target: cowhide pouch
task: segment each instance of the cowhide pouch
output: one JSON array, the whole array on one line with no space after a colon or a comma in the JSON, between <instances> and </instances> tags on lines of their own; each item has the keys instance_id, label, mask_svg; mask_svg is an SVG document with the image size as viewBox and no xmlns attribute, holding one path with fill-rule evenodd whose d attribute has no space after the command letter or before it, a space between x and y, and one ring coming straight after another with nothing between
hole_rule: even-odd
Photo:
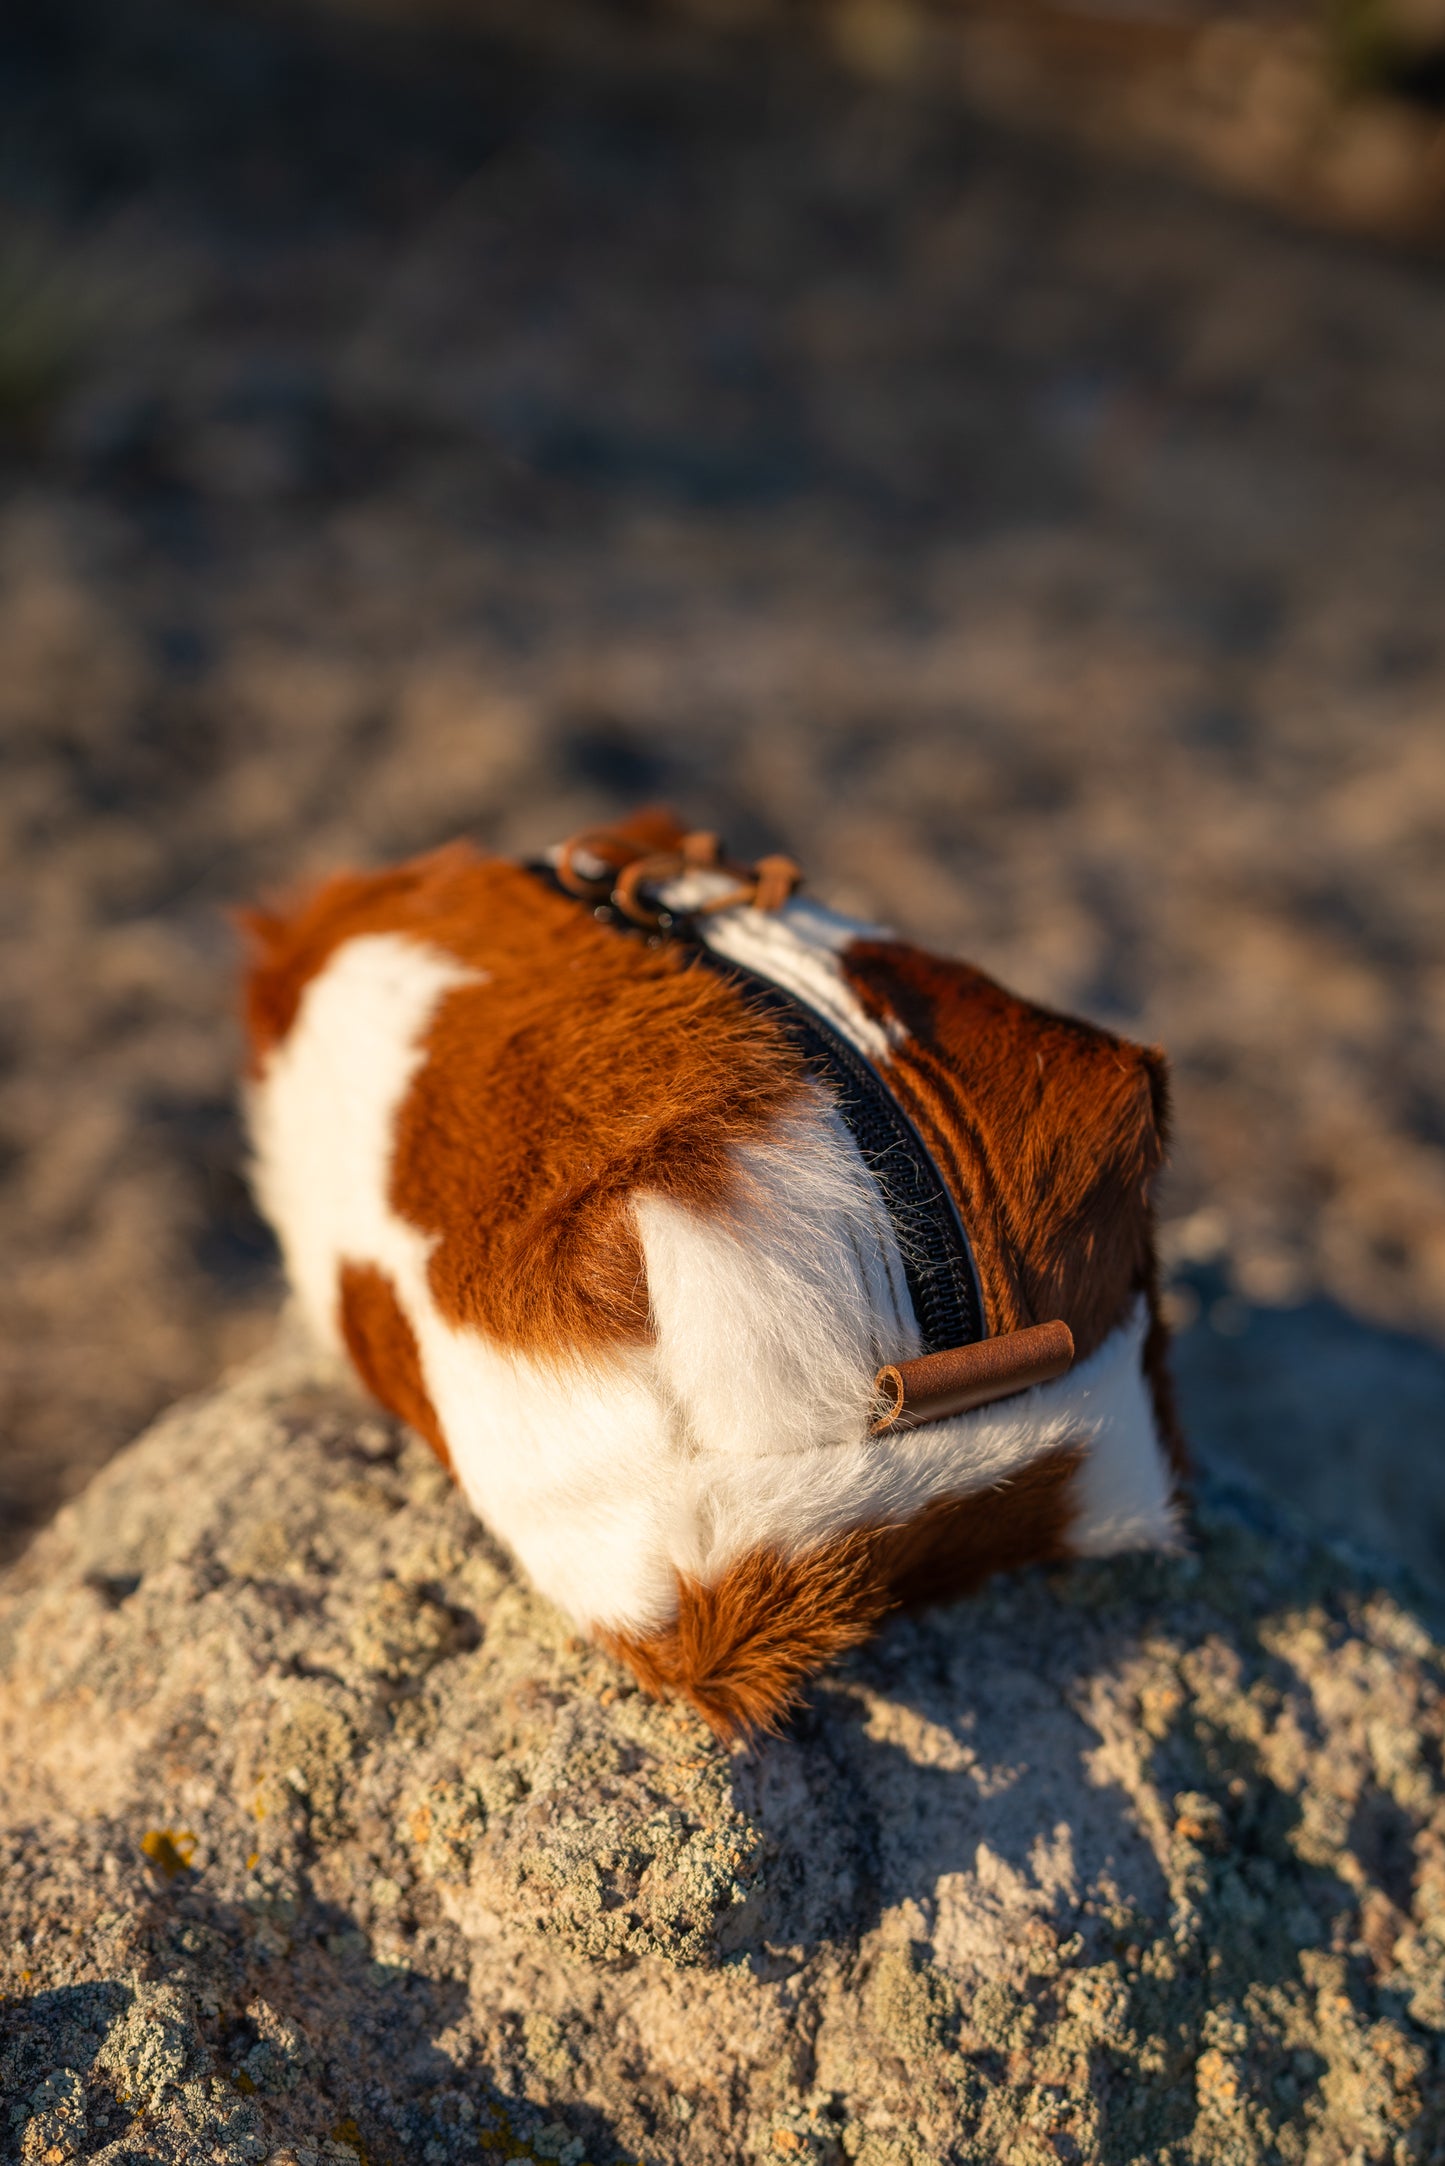
<instances>
[{"instance_id":1,"label":"cowhide pouch","mask_svg":"<svg viewBox=\"0 0 1445 2166\"><path fill-rule=\"evenodd\" d=\"M1150 1190L1162 1151L1167 1083L1161 1055L1013 997L972 967L936 957L803 898L787 860L730 866L715 841L650 812L523 867L457 845L382 873L339 875L287 909L249 913L250 1116L258 1191L313 1327L349 1355L370 1391L423 1435L538 1586L657 1690L682 1691L723 1735L774 1724L808 1677L901 1602L957 1595L1001 1567L1176 1543L1182 1463L1156 1295Z\"/></svg>"}]
</instances>

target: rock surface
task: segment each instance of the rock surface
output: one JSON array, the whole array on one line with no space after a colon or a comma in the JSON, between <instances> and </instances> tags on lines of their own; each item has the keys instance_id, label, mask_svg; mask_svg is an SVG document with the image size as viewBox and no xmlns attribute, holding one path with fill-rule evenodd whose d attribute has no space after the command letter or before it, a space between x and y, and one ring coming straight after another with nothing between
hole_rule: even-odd
<instances>
[{"instance_id":1,"label":"rock surface","mask_svg":"<svg viewBox=\"0 0 1445 2166\"><path fill-rule=\"evenodd\" d=\"M417 1442L356 1404L291 1332L217 1394L180 1406L96 1478L0 1585L0 2161L450 2161L500 2158L611 2161L1109 2162L1428 2161L1445 2148L1445 1677L1440 1650L1403 1602L1271 1523L1240 1493L1207 1499L1195 1556L1022 1577L974 1603L903 1621L822 1684L788 1736L729 1754L685 1711L652 1703L516 1578Z\"/></svg>"}]
</instances>

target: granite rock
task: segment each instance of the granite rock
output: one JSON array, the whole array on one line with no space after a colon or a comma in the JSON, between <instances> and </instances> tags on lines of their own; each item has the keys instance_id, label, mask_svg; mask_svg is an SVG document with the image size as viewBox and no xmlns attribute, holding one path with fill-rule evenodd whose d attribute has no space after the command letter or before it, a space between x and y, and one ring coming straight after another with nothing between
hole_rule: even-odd
<instances>
[{"instance_id":1,"label":"granite rock","mask_svg":"<svg viewBox=\"0 0 1445 2166\"><path fill-rule=\"evenodd\" d=\"M1441 1651L1399 1590L1372 1584L1237 1489L1205 1494L1194 1554L1022 1576L965 1605L899 1621L822 1683L786 1736L729 1753L685 1709L653 1703L518 1579L416 1441L356 1402L287 1325L273 1348L212 1395L181 1405L106 1468L0 1582L0 2161L243 2162L550 2160L712 2162L1228 2162L1428 2161L1445 2153L1445 1676Z\"/></svg>"}]
</instances>

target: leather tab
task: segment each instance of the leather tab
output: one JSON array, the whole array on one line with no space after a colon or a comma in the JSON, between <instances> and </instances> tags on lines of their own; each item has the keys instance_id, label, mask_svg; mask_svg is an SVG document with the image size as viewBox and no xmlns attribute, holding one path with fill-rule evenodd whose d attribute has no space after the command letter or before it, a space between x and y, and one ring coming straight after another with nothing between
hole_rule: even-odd
<instances>
[{"instance_id":1,"label":"leather tab","mask_svg":"<svg viewBox=\"0 0 1445 2166\"><path fill-rule=\"evenodd\" d=\"M973 1409L1063 1376L1073 1364L1074 1342L1068 1324L1058 1320L880 1368L874 1383L881 1409L870 1430L874 1436L911 1428Z\"/></svg>"},{"instance_id":2,"label":"leather tab","mask_svg":"<svg viewBox=\"0 0 1445 2166\"><path fill-rule=\"evenodd\" d=\"M803 880L802 868L793 860L785 855L776 854L760 858L754 868L756 883L752 901L754 908L767 912L777 912L788 902Z\"/></svg>"}]
</instances>

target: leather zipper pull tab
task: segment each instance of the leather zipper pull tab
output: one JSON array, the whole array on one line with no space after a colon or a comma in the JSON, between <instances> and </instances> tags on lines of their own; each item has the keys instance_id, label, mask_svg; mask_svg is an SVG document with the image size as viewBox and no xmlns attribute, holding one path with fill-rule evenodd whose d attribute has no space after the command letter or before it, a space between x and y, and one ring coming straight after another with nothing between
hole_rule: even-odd
<instances>
[{"instance_id":1,"label":"leather zipper pull tab","mask_svg":"<svg viewBox=\"0 0 1445 2166\"><path fill-rule=\"evenodd\" d=\"M874 1383L880 1409L870 1428L875 1436L911 1428L977 1408L1063 1376L1074 1363L1074 1341L1067 1323L1057 1320L880 1368Z\"/></svg>"}]
</instances>

